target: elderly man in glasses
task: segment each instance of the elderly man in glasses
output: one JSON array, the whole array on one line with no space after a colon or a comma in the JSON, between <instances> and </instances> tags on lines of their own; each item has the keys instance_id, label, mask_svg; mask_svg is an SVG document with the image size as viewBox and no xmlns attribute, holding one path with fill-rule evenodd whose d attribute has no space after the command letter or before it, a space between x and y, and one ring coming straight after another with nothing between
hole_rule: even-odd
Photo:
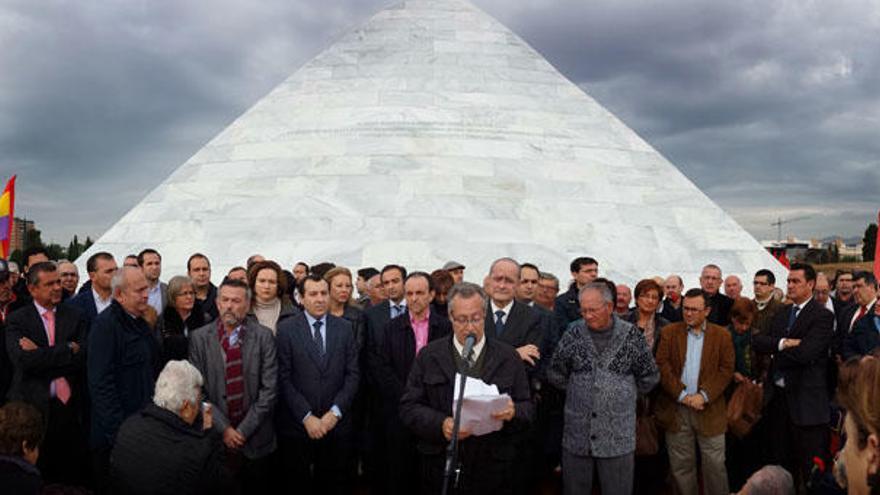
<instances>
[{"instance_id":1,"label":"elderly man in glasses","mask_svg":"<svg viewBox=\"0 0 880 495\"><path fill-rule=\"evenodd\" d=\"M452 407L456 373L461 372L490 384L497 385L500 393L508 394L511 398L506 407L494 413L494 417L504 422L501 430L476 437L466 430L460 432L458 481L456 493L483 493L504 494L513 492L512 474L515 456L515 435L531 421L533 413L528 381L522 361L513 347L496 338L486 339L484 333L484 322L488 298L479 286L465 282L454 286L449 293L449 313L454 335L430 342L417 356L407 382L400 406L401 421L417 436L421 455L422 493L439 493L443 482L446 447L452 436L453 426ZM467 338L472 333L476 340L471 357L463 356Z\"/></svg>"}]
</instances>

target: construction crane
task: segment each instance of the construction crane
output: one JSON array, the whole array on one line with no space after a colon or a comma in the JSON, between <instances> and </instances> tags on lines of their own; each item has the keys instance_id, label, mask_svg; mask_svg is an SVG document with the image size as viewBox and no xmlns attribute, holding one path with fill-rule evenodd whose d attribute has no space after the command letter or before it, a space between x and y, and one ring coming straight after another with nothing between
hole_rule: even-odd
<instances>
[{"instance_id":1,"label":"construction crane","mask_svg":"<svg viewBox=\"0 0 880 495\"><path fill-rule=\"evenodd\" d=\"M782 225L786 224L791 223L805 219L810 218L810 215L802 215L804 216L793 217L795 218L784 219L778 216L777 221L770 223L771 226L776 226L778 235L777 240L780 244L782 241Z\"/></svg>"}]
</instances>

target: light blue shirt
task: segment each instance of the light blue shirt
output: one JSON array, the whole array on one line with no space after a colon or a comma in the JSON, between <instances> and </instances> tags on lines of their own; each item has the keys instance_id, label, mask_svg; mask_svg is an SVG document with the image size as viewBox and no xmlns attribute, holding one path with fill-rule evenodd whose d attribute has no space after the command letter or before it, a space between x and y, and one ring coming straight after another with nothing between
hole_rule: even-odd
<instances>
[{"instance_id":1,"label":"light blue shirt","mask_svg":"<svg viewBox=\"0 0 880 495\"><path fill-rule=\"evenodd\" d=\"M407 308L405 299L401 299L401 301L395 304L393 301L389 300L389 304L390 318L393 319L400 315L405 313ZM399 306L399 309L395 310L395 306Z\"/></svg>"},{"instance_id":2,"label":"light blue shirt","mask_svg":"<svg viewBox=\"0 0 880 495\"><path fill-rule=\"evenodd\" d=\"M156 311L158 315L161 315L163 310L163 302L162 297L161 282L157 282L157 284L153 289L149 289L148 296L148 304L153 307Z\"/></svg>"},{"instance_id":3,"label":"light blue shirt","mask_svg":"<svg viewBox=\"0 0 880 495\"><path fill-rule=\"evenodd\" d=\"M704 321L701 332L696 332L688 328L687 339L687 347L685 364L682 371L681 379L685 387L678 397L680 403L686 396L695 394L699 392L708 403L708 398L704 391L699 389L699 377L702 354L706 325Z\"/></svg>"},{"instance_id":4,"label":"light blue shirt","mask_svg":"<svg viewBox=\"0 0 880 495\"><path fill-rule=\"evenodd\" d=\"M326 313L319 318L314 318L308 311L304 311L309 327L309 333L311 338L314 339L314 332L315 328L314 325L317 320L322 322L318 330L321 335L324 346L324 350L326 351L327 340L326 333L327 326L326 317ZM330 409L339 420L343 417L340 409L335 403ZM303 423L312 413L310 410L303 418Z\"/></svg>"}]
</instances>

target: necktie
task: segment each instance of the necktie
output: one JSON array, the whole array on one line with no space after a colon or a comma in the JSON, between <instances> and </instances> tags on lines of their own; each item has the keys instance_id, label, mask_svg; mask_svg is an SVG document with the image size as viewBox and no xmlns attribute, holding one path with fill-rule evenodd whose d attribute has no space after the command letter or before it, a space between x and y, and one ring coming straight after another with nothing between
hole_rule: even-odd
<instances>
[{"instance_id":1,"label":"necktie","mask_svg":"<svg viewBox=\"0 0 880 495\"><path fill-rule=\"evenodd\" d=\"M322 356L324 353L324 347L323 338L321 334L320 329L323 323L323 322L319 320L314 322L313 326L314 328L314 341L319 350Z\"/></svg>"},{"instance_id":2,"label":"necktie","mask_svg":"<svg viewBox=\"0 0 880 495\"><path fill-rule=\"evenodd\" d=\"M495 332L496 336L500 336L504 330L504 324L503 317L505 314L503 310L499 310L495 312L496 317L495 324Z\"/></svg>"},{"instance_id":3,"label":"necktie","mask_svg":"<svg viewBox=\"0 0 880 495\"><path fill-rule=\"evenodd\" d=\"M401 315L402 311L402 306L400 305L395 305L392 307L393 311L393 317L395 317L395 318Z\"/></svg>"},{"instance_id":4,"label":"necktie","mask_svg":"<svg viewBox=\"0 0 880 495\"><path fill-rule=\"evenodd\" d=\"M856 321L857 321L863 317L866 313L867 311L867 307L865 306L860 306L860 308L857 318L856 316Z\"/></svg>"},{"instance_id":5,"label":"necktie","mask_svg":"<svg viewBox=\"0 0 880 495\"><path fill-rule=\"evenodd\" d=\"M55 395L63 404L67 404L70 399L71 391L69 384L65 378L61 377L52 381L55 388ZM46 311L43 316L46 325L48 336L49 346L55 346L55 313L52 311Z\"/></svg>"},{"instance_id":6,"label":"necktie","mask_svg":"<svg viewBox=\"0 0 880 495\"><path fill-rule=\"evenodd\" d=\"M789 319L788 326L786 332L787 335L790 332L792 327L796 320L798 313L800 309L796 304L792 308L791 313Z\"/></svg>"}]
</instances>

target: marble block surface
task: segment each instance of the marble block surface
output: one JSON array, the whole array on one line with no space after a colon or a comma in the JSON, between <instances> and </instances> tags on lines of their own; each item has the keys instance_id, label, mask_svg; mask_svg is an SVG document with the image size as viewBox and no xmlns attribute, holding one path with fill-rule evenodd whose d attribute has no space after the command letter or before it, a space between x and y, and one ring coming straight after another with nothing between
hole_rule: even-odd
<instances>
[{"instance_id":1,"label":"marble block surface","mask_svg":"<svg viewBox=\"0 0 880 495\"><path fill-rule=\"evenodd\" d=\"M452 258L468 266L465 278L480 282L492 260L505 255L534 263L568 283L570 259L587 254L599 259L601 274L631 285L643 277L679 273L693 287L703 264L714 263L748 281L758 268L771 268L782 281L786 271L742 228L644 140L554 68L539 53L497 21L465 0L422 0L404 2L381 11L311 60L213 138L100 237L78 262L103 249L120 258L150 246L163 253L163 278L186 272L186 258L197 250L212 259L215 284L229 268L258 252L290 268L298 259L311 263L328 260L354 268L398 262L412 269L433 270Z\"/></svg>"}]
</instances>

